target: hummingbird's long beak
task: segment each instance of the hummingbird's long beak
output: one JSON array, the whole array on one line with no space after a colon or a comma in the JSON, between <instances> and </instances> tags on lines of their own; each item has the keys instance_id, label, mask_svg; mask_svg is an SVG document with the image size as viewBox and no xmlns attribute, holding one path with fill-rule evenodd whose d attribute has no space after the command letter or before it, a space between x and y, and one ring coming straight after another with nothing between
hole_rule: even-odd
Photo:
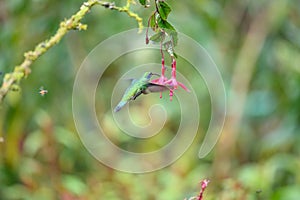
<instances>
[{"instance_id":1,"label":"hummingbird's long beak","mask_svg":"<svg viewBox=\"0 0 300 200\"><path fill-rule=\"evenodd\" d=\"M160 75L156 73L152 73L152 75L160 76Z\"/></svg>"}]
</instances>

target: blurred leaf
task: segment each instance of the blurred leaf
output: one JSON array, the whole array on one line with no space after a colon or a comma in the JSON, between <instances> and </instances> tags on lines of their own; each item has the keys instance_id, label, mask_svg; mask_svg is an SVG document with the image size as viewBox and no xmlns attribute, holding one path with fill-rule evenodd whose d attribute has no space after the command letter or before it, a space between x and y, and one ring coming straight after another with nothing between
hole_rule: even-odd
<instances>
[{"instance_id":1,"label":"blurred leaf","mask_svg":"<svg viewBox=\"0 0 300 200\"><path fill-rule=\"evenodd\" d=\"M253 191L260 189L264 189L263 186L264 185L263 182L266 181L263 177L265 178L263 172L258 165L251 165L249 164L242 168L239 172L238 178L241 183L248 188L249 188Z\"/></svg>"},{"instance_id":2,"label":"blurred leaf","mask_svg":"<svg viewBox=\"0 0 300 200\"><path fill-rule=\"evenodd\" d=\"M55 130L55 136L58 142L71 149L75 149L76 145L77 147L79 143L79 139L76 134L68 130L63 127L56 127Z\"/></svg>"},{"instance_id":3,"label":"blurred leaf","mask_svg":"<svg viewBox=\"0 0 300 200\"><path fill-rule=\"evenodd\" d=\"M30 193L26 188L24 185L20 184L16 184L8 187L5 187L5 190L2 191L3 195L3 197L1 198L9 200L12 199L29 199Z\"/></svg>"},{"instance_id":4,"label":"blurred leaf","mask_svg":"<svg viewBox=\"0 0 300 200\"><path fill-rule=\"evenodd\" d=\"M42 109L40 109L36 111L35 116L34 118L37 124L41 127L43 127L43 126L51 121L51 116L50 118L49 113L46 113L48 112Z\"/></svg>"},{"instance_id":5,"label":"blurred leaf","mask_svg":"<svg viewBox=\"0 0 300 200\"><path fill-rule=\"evenodd\" d=\"M40 187L39 186L38 190L37 190L33 193L31 193L30 198L27 199L30 200L38 200L42 199L45 200L49 200L56 199L55 197L55 193L53 189L52 191L52 188L44 186Z\"/></svg>"},{"instance_id":6,"label":"blurred leaf","mask_svg":"<svg viewBox=\"0 0 300 200\"><path fill-rule=\"evenodd\" d=\"M74 194L79 195L83 195L88 189L84 182L79 178L74 175L64 175L62 178L62 183L64 187Z\"/></svg>"},{"instance_id":7,"label":"blurred leaf","mask_svg":"<svg viewBox=\"0 0 300 200\"><path fill-rule=\"evenodd\" d=\"M293 186L288 186L278 189L275 191L274 192L271 199L274 200L285 200L283 199L290 200L295 200L299 199L300 195L300 186L295 185Z\"/></svg>"},{"instance_id":8,"label":"blurred leaf","mask_svg":"<svg viewBox=\"0 0 300 200\"><path fill-rule=\"evenodd\" d=\"M23 158L22 163L22 168L20 169L20 173L23 177L24 175L27 176L34 176L35 174L39 174L41 171L41 163L38 162L37 159L29 157L30 158L27 157Z\"/></svg>"},{"instance_id":9,"label":"blurred leaf","mask_svg":"<svg viewBox=\"0 0 300 200\"><path fill-rule=\"evenodd\" d=\"M33 156L37 153L42 146L45 145L45 137L41 131L35 131L30 133L25 140L24 145L24 150L28 155Z\"/></svg>"}]
</instances>

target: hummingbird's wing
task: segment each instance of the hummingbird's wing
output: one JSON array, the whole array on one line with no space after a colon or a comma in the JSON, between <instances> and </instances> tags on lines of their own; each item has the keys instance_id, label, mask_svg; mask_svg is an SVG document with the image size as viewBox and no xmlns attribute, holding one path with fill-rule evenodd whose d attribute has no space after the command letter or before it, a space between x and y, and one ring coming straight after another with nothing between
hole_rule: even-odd
<instances>
[{"instance_id":1,"label":"hummingbird's wing","mask_svg":"<svg viewBox=\"0 0 300 200\"><path fill-rule=\"evenodd\" d=\"M142 94L146 94L156 92L161 92L165 91L170 89L169 88L163 85L161 85L153 83L147 83L145 89L139 90L137 92L132 98L132 100L134 100L139 96Z\"/></svg>"},{"instance_id":2,"label":"hummingbird's wing","mask_svg":"<svg viewBox=\"0 0 300 200\"><path fill-rule=\"evenodd\" d=\"M132 100L134 100L143 93L144 93L144 90L139 90L132 98Z\"/></svg>"},{"instance_id":3,"label":"hummingbird's wing","mask_svg":"<svg viewBox=\"0 0 300 200\"><path fill-rule=\"evenodd\" d=\"M167 87L168 86L152 83L148 83L148 86L146 90L145 89L143 93L146 94L153 92L162 92L170 89Z\"/></svg>"}]
</instances>

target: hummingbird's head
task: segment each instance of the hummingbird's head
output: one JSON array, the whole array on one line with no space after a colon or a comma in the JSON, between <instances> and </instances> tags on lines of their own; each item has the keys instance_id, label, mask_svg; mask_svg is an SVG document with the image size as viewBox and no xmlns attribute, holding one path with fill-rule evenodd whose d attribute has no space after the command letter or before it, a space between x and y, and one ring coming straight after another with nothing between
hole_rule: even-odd
<instances>
[{"instance_id":1,"label":"hummingbird's head","mask_svg":"<svg viewBox=\"0 0 300 200\"><path fill-rule=\"evenodd\" d=\"M146 72L144 75L145 78L149 79L154 75L161 76L159 74L151 72Z\"/></svg>"}]
</instances>

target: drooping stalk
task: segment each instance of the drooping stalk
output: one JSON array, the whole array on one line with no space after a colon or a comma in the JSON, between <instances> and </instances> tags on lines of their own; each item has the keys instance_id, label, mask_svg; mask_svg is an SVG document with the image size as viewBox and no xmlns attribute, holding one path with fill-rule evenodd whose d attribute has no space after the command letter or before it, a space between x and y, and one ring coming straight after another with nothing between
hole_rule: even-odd
<instances>
[{"instance_id":1,"label":"drooping stalk","mask_svg":"<svg viewBox=\"0 0 300 200\"><path fill-rule=\"evenodd\" d=\"M160 84L168 87L170 92L169 95L171 101L174 94L174 90L178 89L178 85L185 90L189 92L189 91L185 85L181 83L176 80L176 55L174 51L174 48L177 44L178 39L178 35L175 29L167 20L167 18L171 10L170 6L164 1L155 0L155 10L153 14L149 18L148 23L148 27L146 31L146 44L148 44L150 40L154 42L160 42L160 49L162 60L161 74L160 78L150 81L153 83ZM172 66L171 76L169 80L165 74L166 70L164 54L164 50L171 57L172 63L171 68ZM150 28L156 33L149 38L148 35L148 30ZM160 93L160 98L162 98L162 93Z\"/></svg>"}]
</instances>

